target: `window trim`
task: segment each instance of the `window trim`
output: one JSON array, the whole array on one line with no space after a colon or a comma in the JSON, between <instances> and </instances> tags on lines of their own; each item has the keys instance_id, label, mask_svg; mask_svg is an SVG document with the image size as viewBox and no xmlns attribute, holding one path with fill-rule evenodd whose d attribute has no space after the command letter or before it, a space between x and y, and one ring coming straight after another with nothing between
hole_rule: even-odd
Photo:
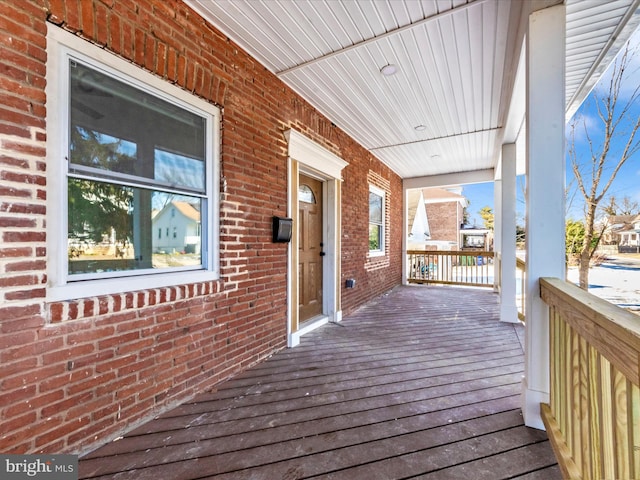
<instances>
[{"instance_id":1,"label":"window trim","mask_svg":"<svg viewBox=\"0 0 640 480\"><path fill-rule=\"evenodd\" d=\"M385 213L386 207L386 192L382 189L373 185L369 185L369 192L379 196L382 198L381 224L380 225L381 229L380 236L380 249L373 250L369 249L368 254L369 257L377 257L386 255L386 244L385 240L386 236L386 217ZM368 226L373 223L369 220L368 222Z\"/></svg>"},{"instance_id":2,"label":"window trim","mask_svg":"<svg viewBox=\"0 0 640 480\"><path fill-rule=\"evenodd\" d=\"M46 89L47 107L46 125L47 141L47 250L48 254L47 271L47 301L56 301L164 287L175 285L216 280L219 276L219 200L220 136L221 113L218 107L173 85L133 64L54 25L48 24L47 43ZM206 211L207 235L203 237L201 249L204 268L195 270L134 273L114 278L69 281L67 269L67 181L68 133L70 113L68 108L69 86L68 66L69 58L74 58L94 68L108 72L138 88L150 90L185 109L207 118L206 163L207 206Z\"/></svg>"}]
</instances>

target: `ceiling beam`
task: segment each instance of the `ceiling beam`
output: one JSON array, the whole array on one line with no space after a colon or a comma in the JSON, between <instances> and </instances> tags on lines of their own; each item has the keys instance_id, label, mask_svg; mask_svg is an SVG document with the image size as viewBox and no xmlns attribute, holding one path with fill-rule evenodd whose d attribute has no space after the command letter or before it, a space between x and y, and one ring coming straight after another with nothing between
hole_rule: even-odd
<instances>
[{"instance_id":1,"label":"ceiling beam","mask_svg":"<svg viewBox=\"0 0 640 480\"><path fill-rule=\"evenodd\" d=\"M490 0L476 0L471 2L431 16L416 22L409 24L362 41L341 49L326 54L282 71L274 73L279 77L283 76L303 68L342 54L352 50L358 48L377 42L385 38L397 35L404 32L443 18L465 10L471 7L483 4Z\"/></svg>"},{"instance_id":2,"label":"ceiling beam","mask_svg":"<svg viewBox=\"0 0 640 480\"><path fill-rule=\"evenodd\" d=\"M467 132L458 133L437 137L428 138L424 139L381 146L377 147L371 147L367 150L373 151L401 146L424 143L432 141L436 141L440 140L460 137L472 135L477 134L486 133L501 130L502 127L495 127L491 128Z\"/></svg>"},{"instance_id":3,"label":"ceiling beam","mask_svg":"<svg viewBox=\"0 0 640 480\"><path fill-rule=\"evenodd\" d=\"M526 81L525 48L520 48L519 53L517 67L510 100L508 106L504 131L504 135L502 139L502 143L515 143L522 130L525 121L526 107Z\"/></svg>"},{"instance_id":4,"label":"ceiling beam","mask_svg":"<svg viewBox=\"0 0 640 480\"><path fill-rule=\"evenodd\" d=\"M469 171L446 174L428 176L405 178L403 180L403 190L418 188L441 187L490 182L494 182L494 169L486 169L482 170Z\"/></svg>"}]
</instances>

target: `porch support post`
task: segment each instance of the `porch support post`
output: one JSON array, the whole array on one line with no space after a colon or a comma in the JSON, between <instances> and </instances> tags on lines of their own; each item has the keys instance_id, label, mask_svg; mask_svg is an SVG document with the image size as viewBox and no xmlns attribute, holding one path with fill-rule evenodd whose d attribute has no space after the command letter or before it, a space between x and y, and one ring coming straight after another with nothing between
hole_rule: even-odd
<instances>
[{"instance_id":1,"label":"porch support post","mask_svg":"<svg viewBox=\"0 0 640 480\"><path fill-rule=\"evenodd\" d=\"M527 194L526 287L525 377L523 383L523 414L526 426L544 429L540 414L540 402L549 402L549 309L540 299L539 279L546 276L565 279L565 158L564 154L565 128L565 36L566 13L564 5L557 5L532 13L529 18L527 41L527 77L526 122L527 128L526 149L527 153L526 164L528 183Z\"/></svg>"},{"instance_id":2,"label":"porch support post","mask_svg":"<svg viewBox=\"0 0 640 480\"><path fill-rule=\"evenodd\" d=\"M500 299L500 321L515 323L519 321L516 300L516 180L516 144L503 144L502 149L501 174L501 232L501 249L500 276L501 280Z\"/></svg>"},{"instance_id":3,"label":"porch support post","mask_svg":"<svg viewBox=\"0 0 640 480\"><path fill-rule=\"evenodd\" d=\"M496 177L494 180L494 233L493 243L494 259L494 292L500 293L502 287L501 270L502 240L502 182L500 176L500 168L501 159L497 168L496 169Z\"/></svg>"},{"instance_id":4,"label":"porch support post","mask_svg":"<svg viewBox=\"0 0 640 480\"><path fill-rule=\"evenodd\" d=\"M408 188L405 182L403 182L403 193L402 197L403 205L403 216L402 239L402 285L408 285L408 264L407 241L410 228L409 226L408 195Z\"/></svg>"}]
</instances>

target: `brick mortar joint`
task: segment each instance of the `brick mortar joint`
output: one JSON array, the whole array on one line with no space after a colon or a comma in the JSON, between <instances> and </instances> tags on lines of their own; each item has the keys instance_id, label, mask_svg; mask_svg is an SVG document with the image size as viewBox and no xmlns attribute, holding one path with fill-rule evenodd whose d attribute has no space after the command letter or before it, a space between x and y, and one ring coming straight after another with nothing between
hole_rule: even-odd
<instances>
[{"instance_id":1,"label":"brick mortar joint","mask_svg":"<svg viewBox=\"0 0 640 480\"><path fill-rule=\"evenodd\" d=\"M46 139L37 139L38 134L46 135L46 130L39 127L34 127L29 127L30 134L29 138L18 135L12 134L0 134L0 151L14 152L11 150L5 150L3 147L3 142L8 141L21 144L38 145L46 146ZM32 157L34 155L27 155L28 157Z\"/></svg>"},{"instance_id":2,"label":"brick mortar joint","mask_svg":"<svg viewBox=\"0 0 640 480\"><path fill-rule=\"evenodd\" d=\"M29 162L41 162L45 160L44 156L34 153L22 152L6 145L8 143L18 144L32 146L44 149L46 148L47 142L42 140L28 139L24 137L8 135L0 135L0 154ZM44 171L37 170L37 169L34 163L30 163L31 170L41 176L45 177L48 174ZM3 165L3 169L21 172L25 172L25 168L13 168L7 165Z\"/></svg>"},{"instance_id":3,"label":"brick mortar joint","mask_svg":"<svg viewBox=\"0 0 640 480\"><path fill-rule=\"evenodd\" d=\"M75 299L49 302L45 303L46 326L54 327L65 322L83 320L110 315L143 308L149 308L173 304L185 300L191 300L216 294L228 293L221 288L221 280L211 281L158 288ZM54 317L53 309L60 309L59 319ZM101 311L101 306L106 302L107 306L106 311ZM154 302L151 302L152 292L154 292ZM160 300L164 292L164 302ZM88 307L91 312L85 312ZM76 315L71 315L73 310ZM115 299L119 297L119 303Z\"/></svg>"}]
</instances>

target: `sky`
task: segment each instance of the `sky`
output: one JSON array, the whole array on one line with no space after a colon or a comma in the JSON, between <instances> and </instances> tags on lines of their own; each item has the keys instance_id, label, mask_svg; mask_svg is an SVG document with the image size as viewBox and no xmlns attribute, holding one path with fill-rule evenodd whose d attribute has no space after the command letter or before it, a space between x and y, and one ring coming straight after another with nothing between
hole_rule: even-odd
<instances>
[{"instance_id":1,"label":"sky","mask_svg":"<svg viewBox=\"0 0 640 480\"><path fill-rule=\"evenodd\" d=\"M583 167L590 166L589 142L582 125L586 125L592 141L597 148L599 134L602 128L593 99L595 94L601 94L607 91L612 68L610 68L573 117L580 119L575 137L575 145L578 161ZM613 194L619 200L626 196L640 205L640 152L636 152L625 164L618 173L606 196ZM463 195L470 201L468 209L470 223L483 224L478 212L485 206L494 207L493 183L463 185ZM636 30L630 41L630 47L635 53L627 69L628 75L621 90L621 97L618 102L619 106L625 100L630 98L634 90L640 83L640 30ZM578 220L583 218L583 202L580 194L574 196L570 190L567 201L567 218ZM517 190L519 218L517 223L524 224L524 206L522 180L519 177ZM613 142L610 154L611 160L615 165L616 153L620 152L629 136L622 136ZM575 190L576 185L569 158L567 154L566 175L566 184L571 190ZM640 101L636 101L628 117L633 121L640 115ZM605 171L601 184L608 180L609 176ZM567 133L570 132L571 119L567 124ZM623 132L628 130L627 125L622 124ZM640 132L636 136L636 141L640 140Z\"/></svg>"}]
</instances>

